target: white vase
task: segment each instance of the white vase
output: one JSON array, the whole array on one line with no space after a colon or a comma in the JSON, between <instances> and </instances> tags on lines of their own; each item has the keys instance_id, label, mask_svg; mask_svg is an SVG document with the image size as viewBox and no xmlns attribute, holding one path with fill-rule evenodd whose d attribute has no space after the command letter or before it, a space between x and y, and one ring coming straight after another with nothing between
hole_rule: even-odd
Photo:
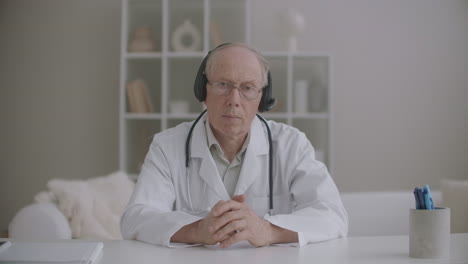
<instances>
[{"instance_id":1,"label":"white vase","mask_svg":"<svg viewBox=\"0 0 468 264\"><path fill-rule=\"evenodd\" d=\"M202 39L200 31L192 24L190 20L186 19L179 27L177 27L174 31L171 38L171 42L173 50L177 52L197 51L201 50Z\"/></svg>"},{"instance_id":2,"label":"white vase","mask_svg":"<svg viewBox=\"0 0 468 264\"><path fill-rule=\"evenodd\" d=\"M281 24L281 30L283 31L283 35L286 36L287 40L288 50L291 52L297 52L297 37L304 32L306 25L305 17L300 13L296 10L292 8L288 8L282 15Z\"/></svg>"}]
</instances>

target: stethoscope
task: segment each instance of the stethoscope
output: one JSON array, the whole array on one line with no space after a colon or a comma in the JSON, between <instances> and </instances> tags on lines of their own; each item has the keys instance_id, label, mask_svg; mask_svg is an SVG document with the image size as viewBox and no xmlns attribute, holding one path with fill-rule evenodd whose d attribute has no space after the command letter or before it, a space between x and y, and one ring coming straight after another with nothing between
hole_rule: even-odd
<instances>
[{"instance_id":1,"label":"stethoscope","mask_svg":"<svg viewBox=\"0 0 468 264\"><path fill-rule=\"evenodd\" d=\"M267 131L268 135L269 151L269 214L273 216L273 177L272 173L273 157L272 140L271 131L267 122L263 117L258 114L255 115L265 124ZM193 131L196 125L202 117L206 112L208 110L204 110L197 118L194 122L190 129L186 140L185 147L185 159L186 157L185 163L187 171L187 177L191 176L188 173L189 169L190 151L190 143ZM189 195L190 198L190 189L188 189ZM189 183L189 178L187 180ZM191 203L191 198L189 202ZM205 193L205 191L202 192ZM206 183L205 186L206 188Z\"/></svg>"}]
</instances>

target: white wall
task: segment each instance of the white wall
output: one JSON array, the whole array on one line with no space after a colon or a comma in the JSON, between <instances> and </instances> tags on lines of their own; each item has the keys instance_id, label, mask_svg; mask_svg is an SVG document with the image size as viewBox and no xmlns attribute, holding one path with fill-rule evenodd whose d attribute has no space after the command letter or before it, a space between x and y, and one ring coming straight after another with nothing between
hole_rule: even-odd
<instances>
[{"instance_id":1,"label":"white wall","mask_svg":"<svg viewBox=\"0 0 468 264\"><path fill-rule=\"evenodd\" d=\"M120 27L120 2L112 0L94 1L89 0L79 1L45 0L37 1L0 1L0 223L0 232L4 231L15 212L25 205L32 202L33 196L38 192L45 189L47 181L52 178L84 178L106 174L118 168L118 107Z\"/></svg>"},{"instance_id":2,"label":"white wall","mask_svg":"<svg viewBox=\"0 0 468 264\"><path fill-rule=\"evenodd\" d=\"M333 55L335 108L334 131L335 179L341 190L359 191L364 190L389 190L410 189L417 185L429 184L435 188L439 188L439 179L445 177L468 179L468 1L411 0L365 0L353 1L305 0L300 1L256 0L253 8L265 12L254 12L253 42L261 49L280 50L285 48L284 41L275 40L270 36L278 36L277 22L279 14L291 6L305 14L308 24L305 32L298 41L299 50L329 52Z\"/></svg>"},{"instance_id":3,"label":"white wall","mask_svg":"<svg viewBox=\"0 0 468 264\"><path fill-rule=\"evenodd\" d=\"M263 50L284 50L284 42L276 37L277 14L291 5L307 15L308 27L299 41L299 50L333 53L335 114L334 126L335 179L341 191L380 190L401 190L428 183L438 188L440 177L468 178L468 102L468 21L468 1L411 0L357 0L353 1L305 0L299 1L253 0L253 42ZM4 0L0 4L0 231L5 230L13 214L21 207L31 202L34 194L44 189L48 178L86 178L108 173L118 168L118 86L120 34L120 1Z\"/></svg>"}]
</instances>

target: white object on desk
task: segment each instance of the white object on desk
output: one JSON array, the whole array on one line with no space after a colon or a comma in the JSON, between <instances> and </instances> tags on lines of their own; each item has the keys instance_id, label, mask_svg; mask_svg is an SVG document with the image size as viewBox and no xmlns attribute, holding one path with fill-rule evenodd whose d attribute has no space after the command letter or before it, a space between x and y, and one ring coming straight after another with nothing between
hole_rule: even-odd
<instances>
[{"instance_id":1,"label":"white object on desk","mask_svg":"<svg viewBox=\"0 0 468 264\"><path fill-rule=\"evenodd\" d=\"M0 263L6 262L11 263L27 262L34 263L73 263L92 264L96 262L101 254L103 247L103 242L86 242L82 241L78 242L70 240L66 242L12 242L10 247L1 254L0 255Z\"/></svg>"}]
</instances>

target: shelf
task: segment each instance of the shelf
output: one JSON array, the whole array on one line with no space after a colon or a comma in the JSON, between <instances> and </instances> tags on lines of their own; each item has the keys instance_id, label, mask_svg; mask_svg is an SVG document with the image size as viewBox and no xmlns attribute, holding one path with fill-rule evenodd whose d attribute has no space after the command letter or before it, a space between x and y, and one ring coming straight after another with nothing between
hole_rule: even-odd
<instances>
[{"instance_id":1,"label":"shelf","mask_svg":"<svg viewBox=\"0 0 468 264\"><path fill-rule=\"evenodd\" d=\"M289 118L296 119L308 119L312 120L327 119L329 118L329 113L324 112L318 113L290 113L278 112L276 113L261 113L260 115L268 119L285 119ZM131 120L136 120L140 119L142 120L146 120L150 119L159 120L163 118L163 114L159 113L126 113L124 118ZM165 118L170 119L193 119L197 118L200 113L169 113L165 115Z\"/></svg>"},{"instance_id":2,"label":"shelf","mask_svg":"<svg viewBox=\"0 0 468 264\"><path fill-rule=\"evenodd\" d=\"M160 10L162 5L161 1L147 0L127 0L129 6L134 7L140 7L144 8L153 7L151 8L158 7Z\"/></svg>"},{"instance_id":3,"label":"shelf","mask_svg":"<svg viewBox=\"0 0 468 264\"><path fill-rule=\"evenodd\" d=\"M167 113L167 118L170 119L188 119L192 120L196 119L199 115L201 113L169 113L168 115Z\"/></svg>"},{"instance_id":4,"label":"shelf","mask_svg":"<svg viewBox=\"0 0 468 264\"><path fill-rule=\"evenodd\" d=\"M168 52L167 55L167 57L172 58L201 58L205 57L206 53L204 52Z\"/></svg>"},{"instance_id":5,"label":"shelf","mask_svg":"<svg viewBox=\"0 0 468 264\"><path fill-rule=\"evenodd\" d=\"M252 10L252 0L123 0L122 21L120 88L120 141L119 168L137 176L153 135L184 122L190 122L196 119L205 107L194 97L193 90L194 79L201 62L209 50L223 42L245 42L251 44L252 34L252 18L257 10ZM267 119L293 126L304 132L331 170L333 145L331 141L332 106L331 96L332 63L330 53L310 52L268 51L260 50L269 63L272 78L273 96L277 101L273 110L259 114ZM131 113L128 97L128 85L141 78L146 84L153 109L151 113ZM142 50L135 47L134 36L140 27L149 27L154 43L154 49L149 52L128 52L131 42L134 50ZM186 35L178 41L172 39L175 33L188 19L198 32L191 35ZM193 36L201 38L201 45L196 45L191 50L180 48L179 41L190 45Z\"/></svg>"},{"instance_id":6,"label":"shelf","mask_svg":"<svg viewBox=\"0 0 468 264\"><path fill-rule=\"evenodd\" d=\"M124 58L129 59L146 59L161 58L165 56L169 58L202 58L207 54L204 52L168 52L165 54L161 52L128 52L124 54Z\"/></svg>"},{"instance_id":7,"label":"shelf","mask_svg":"<svg viewBox=\"0 0 468 264\"><path fill-rule=\"evenodd\" d=\"M296 119L308 119L312 120L327 119L329 118L329 113L324 113L326 112L320 113L284 113L278 112L274 113L263 113L259 115L263 116L268 119L276 119L281 118L285 119L289 118Z\"/></svg>"},{"instance_id":8,"label":"shelf","mask_svg":"<svg viewBox=\"0 0 468 264\"><path fill-rule=\"evenodd\" d=\"M124 54L124 58L127 59L152 59L156 58L158 59L162 57L162 56L161 52L128 52Z\"/></svg>"},{"instance_id":9,"label":"shelf","mask_svg":"<svg viewBox=\"0 0 468 264\"><path fill-rule=\"evenodd\" d=\"M162 114L158 113L127 113L124 115L125 119L132 120L149 120L153 119L155 120L162 119Z\"/></svg>"},{"instance_id":10,"label":"shelf","mask_svg":"<svg viewBox=\"0 0 468 264\"><path fill-rule=\"evenodd\" d=\"M292 57L292 58L296 57L302 58L307 57L320 58L318 57L328 58L330 54L324 53L302 52L295 52L281 51L275 52L277 51L273 51L267 52L269 51L261 53L266 57L281 57L285 58Z\"/></svg>"}]
</instances>

